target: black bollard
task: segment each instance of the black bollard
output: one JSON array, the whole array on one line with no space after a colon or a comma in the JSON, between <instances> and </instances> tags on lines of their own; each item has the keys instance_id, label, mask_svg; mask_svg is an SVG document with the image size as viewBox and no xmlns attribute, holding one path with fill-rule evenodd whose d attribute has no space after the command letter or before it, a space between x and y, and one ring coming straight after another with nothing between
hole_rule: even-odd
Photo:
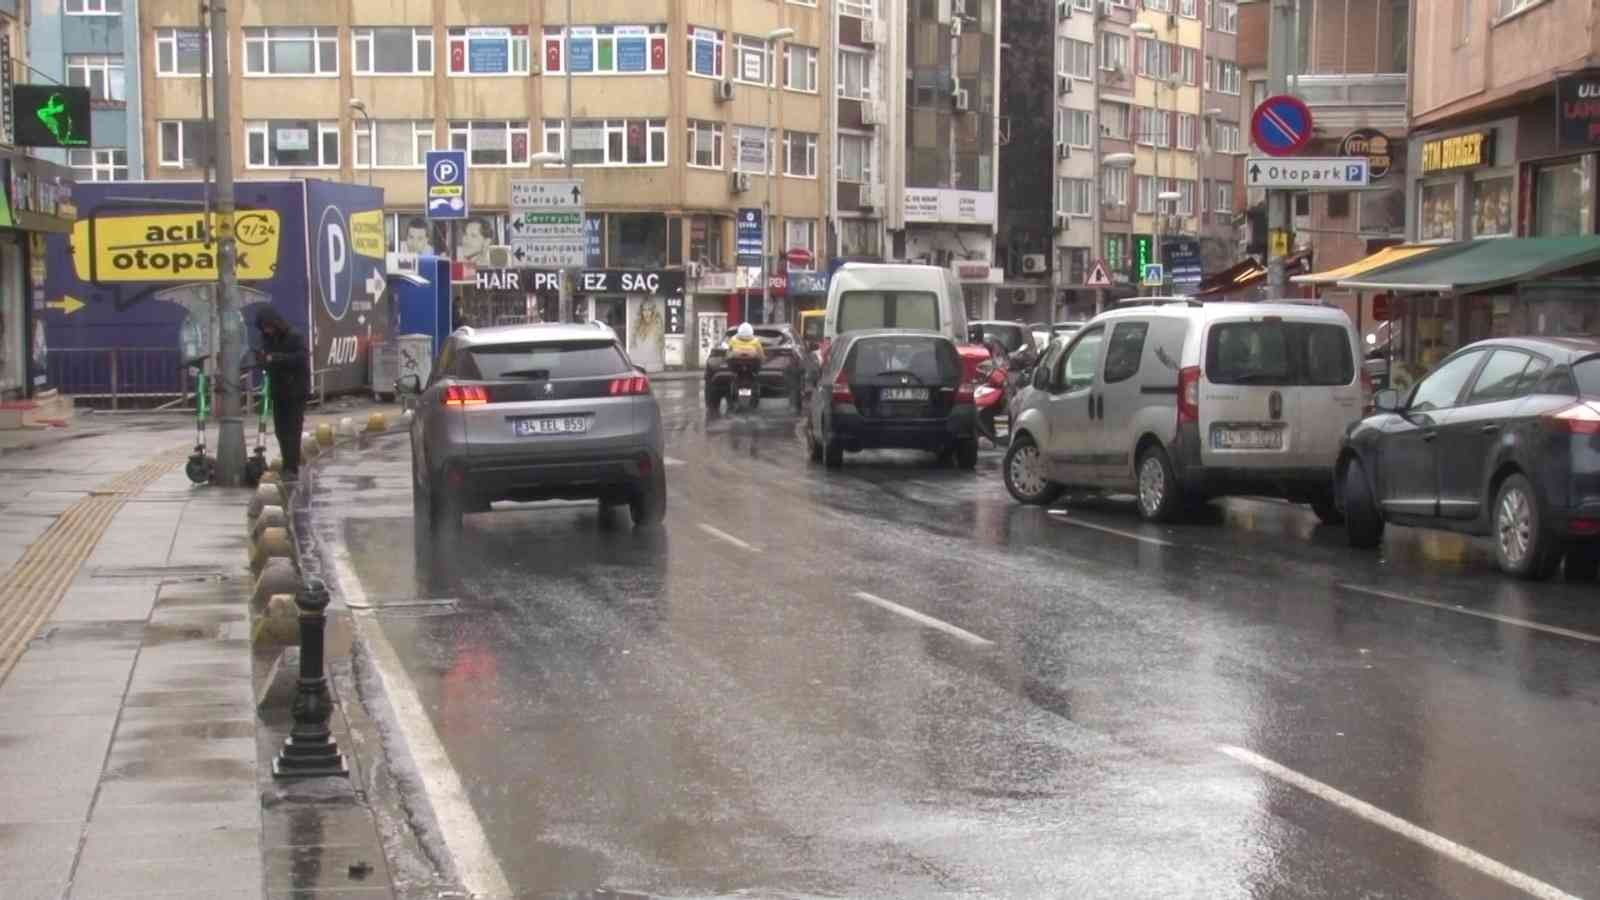
<instances>
[{"instance_id":1,"label":"black bollard","mask_svg":"<svg viewBox=\"0 0 1600 900\"><path fill-rule=\"evenodd\" d=\"M332 776L348 776L348 765L329 729L332 706L326 678L323 674L325 610L330 601L326 586L319 578L308 578L296 600L299 610L300 642L300 667L297 692L292 707L293 724L290 734L273 763L273 776L280 779Z\"/></svg>"}]
</instances>

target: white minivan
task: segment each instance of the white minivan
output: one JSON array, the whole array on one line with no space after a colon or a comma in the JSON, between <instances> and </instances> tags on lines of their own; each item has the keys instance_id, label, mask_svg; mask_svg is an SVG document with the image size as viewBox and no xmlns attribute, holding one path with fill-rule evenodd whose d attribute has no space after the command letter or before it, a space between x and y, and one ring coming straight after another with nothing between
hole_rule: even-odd
<instances>
[{"instance_id":1,"label":"white minivan","mask_svg":"<svg viewBox=\"0 0 1600 900\"><path fill-rule=\"evenodd\" d=\"M830 340L842 333L874 329L913 329L937 331L962 344L968 341L968 328L964 300L960 283L949 269L935 266L907 264L846 263L831 277L824 323L824 340Z\"/></svg>"},{"instance_id":2,"label":"white minivan","mask_svg":"<svg viewBox=\"0 0 1600 900\"><path fill-rule=\"evenodd\" d=\"M1332 475L1346 428L1362 416L1370 386L1360 365L1356 331L1345 312L1336 308L1295 302L1240 303L1134 299L1094 318L1067 342L1057 342L1040 361L1031 384L1018 398L1012 441L1003 464L1003 477L1010 494L1023 503L1048 504L1067 488L1136 493L1143 518L1168 521L1188 502L1229 495L1269 496L1310 503L1324 521L1337 521Z\"/></svg>"}]
</instances>

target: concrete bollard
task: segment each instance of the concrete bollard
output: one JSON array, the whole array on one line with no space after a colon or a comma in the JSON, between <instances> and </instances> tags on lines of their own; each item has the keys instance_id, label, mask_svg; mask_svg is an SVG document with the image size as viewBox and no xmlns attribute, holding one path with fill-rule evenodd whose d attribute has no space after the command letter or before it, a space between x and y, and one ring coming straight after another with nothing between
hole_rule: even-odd
<instances>
[{"instance_id":1,"label":"concrete bollard","mask_svg":"<svg viewBox=\"0 0 1600 900\"><path fill-rule=\"evenodd\" d=\"M269 471L275 474L281 475L282 467L282 461L281 457L273 457L269 464Z\"/></svg>"},{"instance_id":2,"label":"concrete bollard","mask_svg":"<svg viewBox=\"0 0 1600 900\"><path fill-rule=\"evenodd\" d=\"M273 506L286 507L286 499L281 483L262 483L257 486L247 508L247 518L252 521L258 517L265 506Z\"/></svg>"},{"instance_id":3,"label":"concrete bollard","mask_svg":"<svg viewBox=\"0 0 1600 900\"><path fill-rule=\"evenodd\" d=\"M252 572L259 573L269 559L280 558L293 559L293 546L287 527L270 527L262 530L259 539L251 546L250 567Z\"/></svg>"},{"instance_id":4,"label":"concrete bollard","mask_svg":"<svg viewBox=\"0 0 1600 900\"><path fill-rule=\"evenodd\" d=\"M272 595L277 594L296 594L301 588L301 579L293 559L275 557L269 559L257 575L251 598L251 608L257 612L264 611Z\"/></svg>"},{"instance_id":5,"label":"concrete bollard","mask_svg":"<svg viewBox=\"0 0 1600 900\"><path fill-rule=\"evenodd\" d=\"M326 422L317 424L314 432L317 445L324 447L332 447L335 441L335 433L333 425Z\"/></svg>"},{"instance_id":6,"label":"concrete bollard","mask_svg":"<svg viewBox=\"0 0 1600 900\"><path fill-rule=\"evenodd\" d=\"M299 608L299 675L296 696L292 706L294 721L290 734L273 763L273 776L279 779L334 776L349 776L348 765L329 728L332 704L324 669L326 609L330 602L328 591L320 579L310 578L296 598Z\"/></svg>"},{"instance_id":7,"label":"concrete bollard","mask_svg":"<svg viewBox=\"0 0 1600 900\"><path fill-rule=\"evenodd\" d=\"M256 627L254 637L257 644L284 645L296 643L298 633L298 608L292 593L278 593L270 596Z\"/></svg>"},{"instance_id":8,"label":"concrete bollard","mask_svg":"<svg viewBox=\"0 0 1600 900\"><path fill-rule=\"evenodd\" d=\"M337 424L336 431L338 437L347 440L354 439L357 435L357 429L353 418L347 416L340 419Z\"/></svg>"},{"instance_id":9,"label":"concrete bollard","mask_svg":"<svg viewBox=\"0 0 1600 900\"><path fill-rule=\"evenodd\" d=\"M321 446L316 440L307 438L302 445L302 457L305 459L316 459L320 454L321 450Z\"/></svg>"},{"instance_id":10,"label":"concrete bollard","mask_svg":"<svg viewBox=\"0 0 1600 900\"><path fill-rule=\"evenodd\" d=\"M387 431L387 418L384 413L375 411L369 414L365 430L369 433L381 433Z\"/></svg>"},{"instance_id":11,"label":"concrete bollard","mask_svg":"<svg viewBox=\"0 0 1600 900\"><path fill-rule=\"evenodd\" d=\"M284 508L277 506L264 506L260 514L250 526L249 531L250 544L252 549L260 542L262 533L269 528L277 528L288 529L289 525Z\"/></svg>"},{"instance_id":12,"label":"concrete bollard","mask_svg":"<svg viewBox=\"0 0 1600 900\"><path fill-rule=\"evenodd\" d=\"M282 484L282 479L281 470L273 468L269 465L268 470L263 473L260 479L259 483L264 484Z\"/></svg>"}]
</instances>

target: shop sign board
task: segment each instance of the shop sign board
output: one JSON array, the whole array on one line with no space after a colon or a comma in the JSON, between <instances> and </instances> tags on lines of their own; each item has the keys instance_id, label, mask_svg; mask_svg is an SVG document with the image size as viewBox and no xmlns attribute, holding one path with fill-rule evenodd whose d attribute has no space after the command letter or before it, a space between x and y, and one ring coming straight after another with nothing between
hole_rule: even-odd
<instances>
[{"instance_id":1,"label":"shop sign board","mask_svg":"<svg viewBox=\"0 0 1600 900\"><path fill-rule=\"evenodd\" d=\"M588 294L645 294L659 296L681 296L684 290L685 278L683 270L649 270L602 269L581 271L578 275L575 287L577 293Z\"/></svg>"},{"instance_id":2,"label":"shop sign board","mask_svg":"<svg viewBox=\"0 0 1600 900\"><path fill-rule=\"evenodd\" d=\"M1422 145L1421 171L1423 175L1493 165L1495 129L1485 129L1424 141Z\"/></svg>"},{"instance_id":3,"label":"shop sign board","mask_svg":"<svg viewBox=\"0 0 1600 900\"><path fill-rule=\"evenodd\" d=\"M1247 160L1245 169L1247 186L1251 188L1288 188L1308 190L1338 190L1366 187L1370 182L1369 160L1365 157L1298 157L1281 159L1256 157Z\"/></svg>"},{"instance_id":4,"label":"shop sign board","mask_svg":"<svg viewBox=\"0 0 1600 900\"><path fill-rule=\"evenodd\" d=\"M1390 138L1380 131L1372 128L1357 128L1347 133L1339 144L1339 157L1364 157L1368 160L1369 180L1374 182L1383 179L1392 168L1392 155Z\"/></svg>"},{"instance_id":5,"label":"shop sign board","mask_svg":"<svg viewBox=\"0 0 1600 900\"><path fill-rule=\"evenodd\" d=\"M1564 148L1579 148L1600 145L1600 70L1590 70L1558 78L1557 83L1557 122L1559 143Z\"/></svg>"}]
</instances>

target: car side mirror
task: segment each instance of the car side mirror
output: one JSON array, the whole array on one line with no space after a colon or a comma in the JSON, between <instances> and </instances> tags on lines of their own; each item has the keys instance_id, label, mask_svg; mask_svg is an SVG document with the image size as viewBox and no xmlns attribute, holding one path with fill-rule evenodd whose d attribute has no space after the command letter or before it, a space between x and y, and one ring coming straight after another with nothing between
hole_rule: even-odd
<instances>
[{"instance_id":1,"label":"car side mirror","mask_svg":"<svg viewBox=\"0 0 1600 900\"><path fill-rule=\"evenodd\" d=\"M398 393L409 394L419 394L423 391L420 376L413 374L409 374L400 377L395 384Z\"/></svg>"},{"instance_id":2,"label":"car side mirror","mask_svg":"<svg viewBox=\"0 0 1600 900\"><path fill-rule=\"evenodd\" d=\"M1399 392L1393 389L1384 389L1376 392L1374 396L1374 408L1380 412L1397 413L1402 411L1402 403Z\"/></svg>"}]
</instances>

